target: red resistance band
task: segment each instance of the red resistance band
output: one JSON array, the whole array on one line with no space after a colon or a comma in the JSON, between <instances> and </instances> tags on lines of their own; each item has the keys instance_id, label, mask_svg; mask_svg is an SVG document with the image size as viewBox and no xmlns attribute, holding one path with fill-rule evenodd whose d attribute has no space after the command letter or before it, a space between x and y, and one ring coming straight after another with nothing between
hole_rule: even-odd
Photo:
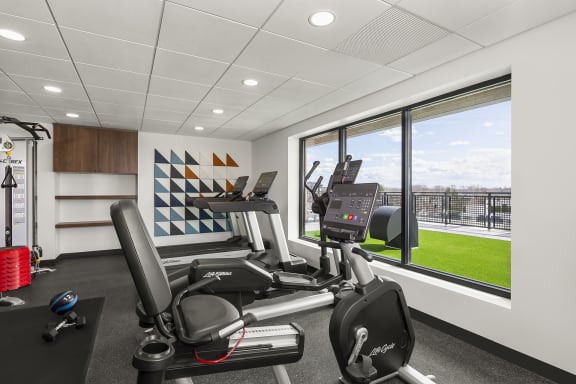
<instances>
[{"instance_id":1,"label":"red resistance band","mask_svg":"<svg viewBox=\"0 0 576 384\"><path fill-rule=\"evenodd\" d=\"M197 361L203 364L210 365L212 365L220 363L228 359L231 355L237 348L243 339L244 339L246 331L244 327L242 330L242 334L240 337L231 349L223 356L217 359L213 360L208 360L202 359L198 354L196 350L195 353L195 357Z\"/></svg>"}]
</instances>

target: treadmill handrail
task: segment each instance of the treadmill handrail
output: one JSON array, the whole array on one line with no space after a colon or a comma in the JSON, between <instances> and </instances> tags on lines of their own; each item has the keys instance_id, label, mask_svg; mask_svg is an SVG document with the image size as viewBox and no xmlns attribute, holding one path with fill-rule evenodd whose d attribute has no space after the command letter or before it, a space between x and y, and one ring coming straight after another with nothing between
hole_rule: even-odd
<instances>
[{"instance_id":1,"label":"treadmill handrail","mask_svg":"<svg viewBox=\"0 0 576 384\"><path fill-rule=\"evenodd\" d=\"M207 204L210 210L221 213L234 212L263 212L267 214L279 214L278 206L274 200L242 200L240 201L208 201Z\"/></svg>"}]
</instances>

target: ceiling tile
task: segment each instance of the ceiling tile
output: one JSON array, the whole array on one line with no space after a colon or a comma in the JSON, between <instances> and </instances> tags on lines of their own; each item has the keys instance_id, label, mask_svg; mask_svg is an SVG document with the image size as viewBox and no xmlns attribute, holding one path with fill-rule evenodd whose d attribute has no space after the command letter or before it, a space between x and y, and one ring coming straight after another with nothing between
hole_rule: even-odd
<instances>
[{"instance_id":1,"label":"ceiling tile","mask_svg":"<svg viewBox=\"0 0 576 384\"><path fill-rule=\"evenodd\" d=\"M99 117L101 117L101 121L106 121L108 122L113 121L114 116L118 119L141 119L144 110L144 106L131 106L93 101L94 109Z\"/></svg>"},{"instance_id":2,"label":"ceiling tile","mask_svg":"<svg viewBox=\"0 0 576 384\"><path fill-rule=\"evenodd\" d=\"M116 89L134 92L146 93L149 75L103 67L79 63L76 66L84 84L88 86L94 86L106 88Z\"/></svg>"},{"instance_id":3,"label":"ceiling tile","mask_svg":"<svg viewBox=\"0 0 576 384\"><path fill-rule=\"evenodd\" d=\"M175 122L178 123L183 123L188 117L190 113L182 112L171 111L146 108L144 115L144 119L158 120Z\"/></svg>"},{"instance_id":4,"label":"ceiling tile","mask_svg":"<svg viewBox=\"0 0 576 384\"><path fill-rule=\"evenodd\" d=\"M455 59L466 54L481 48L480 46L455 34L452 34L398 60L389 64L390 67L414 74L420 73L437 66Z\"/></svg>"},{"instance_id":5,"label":"ceiling tile","mask_svg":"<svg viewBox=\"0 0 576 384\"><path fill-rule=\"evenodd\" d=\"M26 41L14 41L2 38L0 41L0 49L7 49L22 52L31 53L44 56L65 59L70 59L58 32L57 28L52 24L45 23L23 18L0 13L0 24L3 28L21 32L25 37Z\"/></svg>"},{"instance_id":6,"label":"ceiling tile","mask_svg":"<svg viewBox=\"0 0 576 384\"><path fill-rule=\"evenodd\" d=\"M195 130L193 126L183 126L178 130L178 134L191 136L202 137L211 136L212 138L212 133L220 128L214 128L204 127L204 130L200 131Z\"/></svg>"},{"instance_id":7,"label":"ceiling tile","mask_svg":"<svg viewBox=\"0 0 576 384\"><path fill-rule=\"evenodd\" d=\"M257 27L260 27L279 4L281 0L253 0L231 1L190 0L172 0L172 2L180 4L209 13Z\"/></svg>"},{"instance_id":8,"label":"ceiling tile","mask_svg":"<svg viewBox=\"0 0 576 384\"><path fill-rule=\"evenodd\" d=\"M345 54L378 63L386 64L425 46L447 35L447 31L439 27L402 10L392 7L368 24L363 27L357 32L341 42L335 50Z\"/></svg>"},{"instance_id":9,"label":"ceiling tile","mask_svg":"<svg viewBox=\"0 0 576 384\"><path fill-rule=\"evenodd\" d=\"M7 103L27 105L34 105L33 101L23 92L19 91L0 90L0 103Z\"/></svg>"},{"instance_id":10,"label":"ceiling tile","mask_svg":"<svg viewBox=\"0 0 576 384\"><path fill-rule=\"evenodd\" d=\"M14 91L21 91L15 83L7 77L4 73L0 72L0 89Z\"/></svg>"},{"instance_id":11,"label":"ceiling tile","mask_svg":"<svg viewBox=\"0 0 576 384\"><path fill-rule=\"evenodd\" d=\"M40 106L46 109L49 108L54 108L64 110L68 110L68 112L76 112L80 111L84 112L89 112L93 113L92 107L90 103L87 99L80 100L76 99L71 99L60 97L55 97L47 95L34 94L30 95Z\"/></svg>"},{"instance_id":12,"label":"ceiling tile","mask_svg":"<svg viewBox=\"0 0 576 384\"><path fill-rule=\"evenodd\" d=\"M252 27L168 2L165 8L158 46L169 50L203 57L228 63L232 62L258 30Z\"/></svg>"},{"instance_id":13,"label":"ceiling tile","mask_svg":"<svg viewBox=\"0 0 576 384\"><path fill-rule=\"evenodd\" d=\"M266 97L236 116L238 118L244 120L254 120L261 121L263 124L269 121L277 118L297 108L303 104L298 101L281 99L270 97Z\"/></svg>"},{"instance_id":14,"label":"ceiling tile","mask_svg":"<svg viewBox=\"0 0 576 384\"><path fill-rule=\"evenodd\" d=\"M154 45L159 24L163 1L155 0L74 0L48 0L56 20L60 26L68 27L98 34L117 38L148 45Z\"/></svg>"},{"instance_id":15,"label":"ceiling tile","mask_svg":"<svg viewBox=\"0 0 576 384\"><path fill-rule=\"evenodd\" d=\"M54 120L50 116L46 115L36 115L17 113L13 113L15 114L10 114L9 117L15 118L21 121L22 122L28 122L45 124L49 124L53 123ZM15 135L19 135L22 134L22 130L18 128L16 132L15 130Z\"/></svg>"},{"instance_id":16,"label":"ceiling tile","mask_svg":"<svg viewBox=\"0 0 576 384\"><path fill-rule=\"evenodd\" d=\"M285 0L266 23L263 29L274 33L327 48L333 48L341 41L375 18L391 6L378 0L317 0L313 1ZM315 12L321 10L329 10L335 14L335 22L325 27L317 27L310 24L308 19Z\"/></svg>"},{"instance_id":17,"label":"ceiling tile","mask_svg":"<svg viewBox=\"0 0 576 384\"><path fill-rule=\"evenodd\" d=\"M175 133L181 125L180 123L165 121L146 119L142 120L142 126L141 130L146 132L169 133Z\"/></svg>"},{"instance_id":18,"label":"ceiling tile","mask_svg":"<svg viewBox=\"0 0 576 384\"><path fill-rule=\"evenodd\" d=\"M74 83L41 79L31 77L16 75L12 75L12 79L26 92L30 94L34 94L43 95L51 97L58 97L88 101L88 99L83 87L80 83ZM62 89L62 93L52 93L48 92L43 89L44 86L55 86Z\"/></svg>"},{"instance_id":19,"label":"ceiling tile","mask_svg":"<svg viewBox=\"0 0 576 384\"><path fill-rule=\"evenodd\" d=\"M227 68L228 64L216 61L205 59L198 57L160 49L158 49L156 53L153 72L153 75L178 80L210 85L217 81Z\"/></svg>"},{"instance_id":20,"label":"ceiling tile","mask_svg":"<svg viewBox=\"0 0 576 384\"><path fill-rule=\"evenodd\" d=\"M46 108L46 110L57 122L62 123L82 125L94 125L99 126L99 122L96 116L93 112L85 111L73 111L68 108ZM70 112L75 112L80 116L77 118L70 118L65 115Z\"/></svg>"},{"instance_id":21,"label":"ceiling tile","mask_svg":"<svg viewBox=\"0 0 576 384\"><path fill-rule=\"evenodd\" d=\"M21 114L41 116L47 116L46 112L41 108L35 105L27 105L15 104L4 102L0 102L0 114L12 117L16 114Z\"/></svg>"},{"instance_id":22,"label":"ceiling tile","mask_svg":"<svg viewBox=\"0 0 576 384\"><path fill-rule=\"evenodd\" d=\"M113 68L146 74L150 72L154 50L152 46L143 45L95 34L67 28L61 28L62 33L72 56L75 62Z\"/></svg>"},{"instance_id":23,"label":"ceiling tile","mask_svg":"<svg viewBox=\"0 0 576 384\"><path fill-rule=\"evenodd\" d=\"M134 130L136 131L140 129L141 124L141 120L135 120L131 121L124 121L102 122L101 120L101 125L103 128L118 129Z\"/></svg>"},{"instance_id":24,"label":"ceiling tile","mask_svg":"<svg viewBox=\"0 0 576 384\"><path fill-rule=\"evenodd\" d=\"M208 94L203 101L209 103L221 105L226 105L226 110L230 107L241 109L244 109L255 102L262 97L261 95L235 91L219 88L213 88Z\"/></svg>"},{"instance_id":25,"label":"ceiling tile","mask_svg":"<svg viewBox=\"0 0 576 384\"><path fill-rule=\"evenodd\" d=\"M181 99L167 97L149 94L147 98L146 107L154 109L169 110L189 113L193 111L198 104L198 101L185 100Z\"/></svg>"},{"instance_id":26,"label":"ceiling tile","mask_svg":"<svg viewBox=\"0 0 576 384\"><path fill-rule=\"evenodd\" d=\"M127 127L131 129L139 129L141 124L142 118L142 113L137 117L128 117L106 114L97 113L97 115L103 126L105 123L108 128L113 127L115 124L119 128L125 128Z\"/></svg>"},{"instance_id":27,"label":"ceiling tile","mask_svg":"<svg viewBox=\"0 0 576 384\"><path fill-rule=\"evenodd\" d=\"M301 79L326 85L338 87L346 84L364 74L379 68L378 65L303 43L267 32L259 32L253 41L236 62L239 65L263 71Z\"/></svg>"},{"instance_id":28,"label":"ceiling tile","mask_svg":"<svg viewBox=\"0 0 576 384\"><path fill-rule=\"evenodd\" d=\"M250 68L233 65L232 64L216 85L218 87L243 92L265 95L286 81L288 77L260 71ZM254 87L246 86L241 82L246 79L253 79L258 81L258 85Z\"/></svg>"},{"instance_id":29,"label":"ceiling tile","mask_svg":"<svg viewBox=\"0 0 576 384\"><path fill-rule=\"evenodd\" d=\"M425 1L419 0L402 0L399 6L404 9L449 30L456 30L497 10L516 0L487 0L477 1L445 0Z\"/></svg>"},{"instance_id":30,"label":"ceiling tile","mask_svg":"<svg viewBox=\"0 0 576 384\"><path fill-rule=\"evenodd\" d=\"M482 45L487 46L552 20L563 15L576 10L576 1L572 0L557 0L553 1L541 0L533 0L531 1L517 1L503 8L499 11L491 14L459 30L458 33Z\"/></svg>"},{"instance_id":31,"label":"ceiling tile","mask_svg":"<svg viewBox=\"0 0 576 384\"><path fill-rule=\"evenodd\" d=\"M296 79L290 79L279 87L277 88L269 94L267 96L288 101L298 102L302 104L312 101L328 93L332 92L335 88L320 84Z\"/></svg>"},{"instance_id":32,"label":"ceiling tile","mask_svg":"<svg viewBox=\"0 0 576 384\"><path fill-rule=\"evenodd\" d=\"M411 74L387 67L382 67L382 68L370 73L363 77L349 84L342 88L345 91L351 94L357 95L359 97L372 93L411 77Z\"/></svg>"},{"instance_id":33,"label":"ceiling tile","mask_svg":"<svg viewBox=\"0 0 576 384\"><path fill-rule=\"evenodd\" d=\"M91 86L87 86L87 90L91 100L94 101L98 101L106 103L118 104L124 106L143 106L145 103L146 95L142 93L131 92L113 89L103 88Z\"/></svg>"},{"instance_id":34,"label":"ceiling tile","mask_svg":"<svg viewBox=\"0 0 576 384\"><path fill-rule=\"evenodd\" d=\"M224 122L227 121L242 111L245 108L232 107L232 106L216 103L201 102L198 106L194 111L194 115L210 117L215 121L220 121ZM212 109L219 109L219 108L224 110L224 113L220 114L214 114Z\"/></svg>"},{"instance_id":35,"label":"ceiling tile","mask_svg":"<svg viewBox=\"0 0 576 384\"><path fill-rule=\"evenodd\" d=\"M210 89L210 87L206 85L195 83L176 80L161 77L151 76L149 93L155 95L163 96L188 100L200 101Z\"/></svg>"},{"instance_id":36,"label":"ceiling tile","mask_svg":"<svg viewBox=\"0 0 576 384\"><path fill-rule=\"evenodd\" d=\"M186 127L189 129L193 129L196 126L200 126L205 128L205 130L212 130L221 126L227 119L221 118L213 118L209 116L205 116L191 115L186 121L183 126L183 128Z\"/></svg>"},{"instance_id":37,"label":"ceiling tile","mask_svg":"<svg viewBox=\"0 0 576 384\"><path fill-rule=\"evenodd\" d=\"M6 50L0 50L0 68L9 75L15 74L39 78L72 82L80 82L71 62L66 60L57 59Z\"/></svg>"},{"instance_id":38,"label":"ceiling tile","mask_svg":"<svg viewBox=\"0 0 576 384\"><path fill-rule=\"evenodd\" d=\"M27 18L45 22L54 23L53 19L46 4L45 0L2 0L0 3L0 12L8 14Z\"/></svg>"},{"instance_id":39,"label":"ceiling tile","mask_svg":"<svg viewBox=\"0 0 576 384\"><path fill-rule=\"evenodd\" d=\"M238 117L229 121L220 128L226 129L242 131L246 132L247 131L253 130L265 123L263 121L256 119L242 119Z\"/></svg>"}]
</instances>

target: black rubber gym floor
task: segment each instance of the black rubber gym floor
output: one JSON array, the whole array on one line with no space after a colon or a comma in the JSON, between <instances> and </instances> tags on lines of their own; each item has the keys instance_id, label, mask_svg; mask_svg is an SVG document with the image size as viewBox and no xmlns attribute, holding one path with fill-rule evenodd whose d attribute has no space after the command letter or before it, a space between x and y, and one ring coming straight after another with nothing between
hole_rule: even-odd
<instances>
[{"instance_id":1,"label":"black rubber gym floor","mask_svg":"<svg viewBox=\"0 0 576 384\"><path fill-rule=\"evenodd\" d=\"M136 299L135 290L123 256L101 256L62 260L56 266L57 272L37 277L30 286L7 294L27 300L26 306L47 305L51 296L58 292L71 289L77 292L81 299L99 297L105 297L104 307L88 371L86 384L128 384L136 382L136 372L131 365L132 354L141 336L134 310ZM438 384L553 384L553 382L419 322L413 321L417 339L411 362L412 366L425 374L435 374ZM337 383L338 367L332 353L328 336L329 308L282 318L275 323L297 322L304 328L306 335L305 353L301 361L286 367L293 384L314 384ZM262 368L193 378L195 384L231 383L240 384L266 384L274 382L271 368ZM33 370L35 360L42 359L44 356L30 356L30 365ZM4 384L13 384L5 381L0 372L0 381ZM29 329L40 335L43 329ZM400 384L401 380L391 380L390 384ZM3 360L0 365L7 364Z\"/></svg>"}]
</instances>

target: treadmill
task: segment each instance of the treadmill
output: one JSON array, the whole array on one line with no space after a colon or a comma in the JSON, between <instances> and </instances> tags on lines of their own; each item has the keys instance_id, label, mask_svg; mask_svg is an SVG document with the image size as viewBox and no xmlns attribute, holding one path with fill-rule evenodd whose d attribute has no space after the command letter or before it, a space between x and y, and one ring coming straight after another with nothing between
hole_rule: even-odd
<instances>
[{"instance_id":1,"label":"treadmill","mask_svg":"<svg viewBox=\"0 0 576 384\"><path fill-rule=\"evenodd\" d=\"M237 215L231 215L230 220L233 236L227 240L221 241L202 243L195 243L157 247L158 252L162 260L164 267L169 271L180 268L184 265L188 266L192 260L201 257L244 257L256 250L263 251L264 246L260 237L260 243L254 248L253 241L249 239L254 236L249 233L249 229L246 229L248 239L242 235L242 231L236 219L238 219ZM185 206L194 206L201 209L208 209L207 201L230 201L242 199L242 195L247 183L248 176L241 176L236 181L231 192L223 196L205 197L198 198L186 197ZM243 224L246 225L246 219Z\"/></svg>"},{"instance_id":2,"label":"treadmill","mask_svg":"<svg viewBox=\"0 0 576 384\"><path fill-rule=\"evenodd\" d=\"M260 268L269 271L279 270L296 273L306 273L307 265L305 259L290 255L287 244L277 203L267 197L270 188L277 174L277 170L261 174L248 199L233 201L207 201L209 207L213 212L226 213L240 213L254 218L254 220L250 220L249 225L259 225L256 216L256 212L262 212L268 217L274 241L274 248L262 251L257 250L246 255L246 259ZM254 227L251 232L254 234L260 233L259 227Z\"/></svg>"}]
</instances>

